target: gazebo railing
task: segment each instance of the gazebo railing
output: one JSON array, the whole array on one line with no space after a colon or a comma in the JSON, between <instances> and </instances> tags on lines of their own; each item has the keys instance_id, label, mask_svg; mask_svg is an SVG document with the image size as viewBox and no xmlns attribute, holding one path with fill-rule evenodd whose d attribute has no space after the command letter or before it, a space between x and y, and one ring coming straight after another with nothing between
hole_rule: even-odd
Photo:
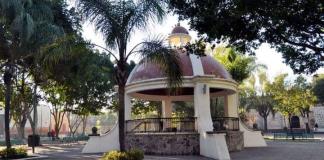
<instances>
[{"instance_id":1,"label":"gazebo railing","mask_svg":"<svg viewBox=\"0 0 324 160\"><path fill-rule=\"evenodd\" d=\"M239 118L235 117L213 117L212 119L213 123L214 131L239 131Z\"/></svg>"},{"instance_id":2,"label":"gazebo railing","mask_svg":"<svg viewBox=\"0 0 324 160\"><path fill-rule=\"evenodd\" d=\"M126 123L126 132L129 133L135 133L156 132L197 132L196 118L194 117L177 117L173 118L149 118L143 119L127 120Z\"/></svg>"}]
</instances>

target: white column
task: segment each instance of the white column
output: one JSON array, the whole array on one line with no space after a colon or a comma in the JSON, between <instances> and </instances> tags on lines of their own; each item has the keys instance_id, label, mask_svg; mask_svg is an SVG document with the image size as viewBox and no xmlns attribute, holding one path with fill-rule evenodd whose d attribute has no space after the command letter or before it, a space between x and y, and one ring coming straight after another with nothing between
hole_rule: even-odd
<instances>
[{"instance_id":1,"label":"white column","mask_svg":"<svg viewBox=\"0 0 324 160\"><path fill-rule=\"evenodd\" d=\"M223 160L230 160L230 158L225 138L225 134L223 132L222 134L214 133L209 134L206 132L211 131L213 131L213 125L211 117L210 106L210 101L209 86L206 84L198 82L195 86L194 91L194 100L195 116L197 117L197 121L198 131L200 135L200 154L204 156L216 159Z\"/></svg>"},{"instance_id":2,"label":"white column","mask_svg":"<svg viewBox=\"0 0 324 160\"><path fill-rule=\"evenodd\" d=\"M169 99L164 99L166 100L162 101L162 117L165 118L170 118L172 115L172 101Z\"/></svg>"},{"instance_id":3,"label":"white column","mask_svg":"<svg viewBox=\"0 0 324 160\"><path fill-rule=\"evenodd\" d=\"M131 97L127 94L126 93L124 98L125 104L125 120L131 120L131 108L132 110Z\"/></svg>"},{"instance_id":4,"label":"white column","mask_svg":"<svg viewBox=\"0 0 324 160\"><path fill-rule=\"evenodd\" d=\"M238 94L236 93L231 95L225 96L224 111L226 117L238 117Z\"/></svg>"},{"instance_id":5,"label":"white column","mask_svg":"<svg viewBox=\"0 0 324 160\"><path fill-rule=\"evenodd\" d=\"M212 131L213 129L210 108L210 101L209 88L207 84L199 83L198 82L195 86L194 91L194 101L195 117L197 117L197 120L198 132L203 133L201 132ZM204 88L205 86L205 90Z\"/></svg>"}]
</instances>

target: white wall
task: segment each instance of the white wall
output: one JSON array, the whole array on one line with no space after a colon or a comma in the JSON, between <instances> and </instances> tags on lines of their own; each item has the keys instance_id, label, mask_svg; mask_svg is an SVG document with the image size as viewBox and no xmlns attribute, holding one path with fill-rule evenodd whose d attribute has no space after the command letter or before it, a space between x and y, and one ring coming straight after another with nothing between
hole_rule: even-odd
<instances>
[{"instance_id":1,"label":"white wall","mask_svg":"<svg viewBox=\"0 0 324 160\"><path fill-rule=\"evenodd\" d=\"M104 135L100 136L90 136L90 138L85 146L82 151L82 153L102 153L114 150L118 150L120 149L119 138L119 131L118 122L113 129L111 131Z\"/></svg>"}]
</instances>

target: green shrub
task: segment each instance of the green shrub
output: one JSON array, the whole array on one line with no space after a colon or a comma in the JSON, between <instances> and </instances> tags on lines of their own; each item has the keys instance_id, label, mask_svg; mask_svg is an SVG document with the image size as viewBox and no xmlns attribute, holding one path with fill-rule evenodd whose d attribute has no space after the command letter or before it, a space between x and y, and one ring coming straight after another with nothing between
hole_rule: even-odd
<instances>
[{"instance_id":1,"label":"green shrub","mask_svg":"<svg viewBox=\"0 0 324 160\"><path fill-rule=\"evenodd\" d=\"M26 158L27 156L27 149L23 148L10 148L8 149L4 149L0 151L0 157L4 159L9 159L13 158L11 159L20 158Z\"/></svg>"},{"instance_id":2,"label":"green shrub","mask_svg":"<svg viewBox=\"0 0 324 160\"><path fill-rule=\"evenodd\" d=\"M128 156L129 159L127 160L143 160L144 158L144 154L141 150L135 149L131 149L131 150L127 152Z\"/></svg>"},{"instance_id":3,"label":"green shrub","mask_svg":"<svg viewBox=\"0 0 324 160\"><path fill-rule=\"evenodd\" d=\"M19 155L23 157L27 157L27 149L25 148L19 147L21 148L16 148L17 155Z\"/></svg>"},{"instance_id":4,"label":"green shrub","mask_svg":"<svg viewBox=\"0 0 324 160\"><path fill-rule=\"evenodd\" d=\"M100 159L103 160L128 160L127 158L127 154L123 152L115 151L111 151L109 152L104 154L104 156Z\"/></svg>"},{"instance_id":5,"label":"green shrub","mask_svg":"<svg viewBox=\"0 0 324 160\"><path fill-rule=\"evenodd\" d=\"M141 150L133 149L132 150L125 152L115 151L111 151L107 153L105 153L101 159L102 160L142 160L144 159L144 155L142 151Z\"/></svg>"}]
</instances>

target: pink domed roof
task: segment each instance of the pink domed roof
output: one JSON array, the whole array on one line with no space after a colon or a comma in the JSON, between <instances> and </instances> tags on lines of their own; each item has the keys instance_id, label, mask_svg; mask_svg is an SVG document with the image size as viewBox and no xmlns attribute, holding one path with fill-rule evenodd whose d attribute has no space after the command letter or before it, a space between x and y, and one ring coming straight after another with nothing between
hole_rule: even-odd
<instances>
[{"instance_id":1,"label":"pink domed roof","mask_svg":"<svg viewBox=\"0 0 324 160\"><path fill-rule=\"evenodd\" d=\"M177 26L175 26L171 33L172 34L188 34L189 36L189 33L187 29L179 25L181 24L179 23L178 22Z\"/></svg>"},{"instance_id":2,"label":"pink domed roof","mask_svg":"<svg viewBox=\"0 0 324 160\"><path fill-rule=\"evenodd\" d=\"M128 83L138 82L139 81L165 77L164 74L160 69L158 65L151 63L143 63L137 65L132 72L129 78L128 79ZM207 55L199 58L202 64L203 69L204 71L204 75L214 75L217 77L215 78L231 79L230 75L222 65L213 58L212 57ZM179 53L179 59L180 67L183 73L183 76L194 76L193 72L192 63L190 57L185 53Z\"/></svg>"}]
</instances>

